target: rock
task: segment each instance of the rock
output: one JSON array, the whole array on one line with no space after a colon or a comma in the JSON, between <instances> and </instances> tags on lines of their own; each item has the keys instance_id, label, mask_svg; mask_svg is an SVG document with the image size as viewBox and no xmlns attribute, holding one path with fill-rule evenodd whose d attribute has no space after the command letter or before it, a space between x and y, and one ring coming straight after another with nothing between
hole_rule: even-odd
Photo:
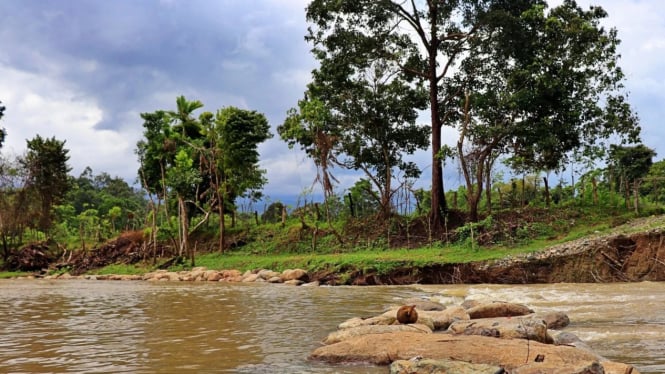
<instances>
[{"instance_id":1,"label":"rock","mask_svg":"<svg viewBox=\"0 0 665 374\"><path fill-rule=\"evenodd\" d=\"M439 303L428 300L416 298L409 298L404 301L402 305L415 305L418 311L441 311L447 308Z\"/></svg>"},{"instance_id":2,"label":"rock","mask_svg":"<svg viewBox=\"0 0 665 374\"><path fill-rule=\"evenodd\" d=\"M309 357L314 360L332 363L368 363L380 365L386 365L396 360L404 360L418 356L433 359L448 359L454 356L455 360L501 366L508 371L523 366L527 362L532 363L537 355L544 355L546 364L552 367L576 367L583 364L599 361L596 355L573 347L553 345L519 339L498 339L489 337L457 335L435 333L431 334L401 331L397 332L354 336L339 342L317 348ZM632 374L639 373L629 365L600 361L607 374L626 374L632 369ZM407 328L415 325L392 325L398 327Z\"/></svg>"},{"instance_id":3,"label":"rock","mask_svg":"<svg viewBox=\"0 0 665 374\"><path fill-rule=\"evenodd\" d=\"M313 282L308 282L301 285L304 287L316 287L320 286L320 282L318 281L311 281Z\"/></svg>"},{"instance_id":4,"label":"rock","mask_svg":"<svg viewBox=\"0 0 665 374\"><path fill-rule=\"evenodd\" d=\"M284 281L284 283L285 285L298 286L302 285L304 282L301 280L295 279L290 280Z\"/></svg>"},{"instance_id":5,"label":"rock","mask_svg":"<svg viewBox=\"0 0 665 374\"><path fill-rule=\"evenodd\" d=\"M281 274L277 272L271 270L263 269L258 272L259 277L265 280L269 280L270 278L279 277Z\"/></svg>"},{"instance_id":6,"label":"rock","mask_svg":"<svg viewBox=\"0 0 665 374\"><path fill-rule=\"evenodd\" d=\"M534 311L522 304L509 303L505 302L492 302L490 303L481 304L468 309L467 312L471 319L484 318L506 317L519 316L534 313Z\"/></svg>"},{"instance_id":7,"label":"rock","mask_svg":"<svg viewBox=\"0 0 665 374\"><path fill-rule=\"evenodd\" d=\"M165 279L169 281L181 281L181 278L179 274L171 272L166 272L168 273L164 273L160 279Z\"/></svg>"},{"instance_id":8,"label":"rock","mask_svg":"<svg viewBox=\"0 0 665 374\"><path fill-rule=\"evenodd\" d=\"M250 274L243 275L242 282L255 282L258 278L259 280L259 275L254 273L248 273Z\"/></svg>"},{"instance_id":9,"label":"rock","mask_svg":"<svg viewBox=\"0 0 665 374\"><path fill-rule=\"evenodd\" d=\"M561 312L550 312L548 313L535 313L523 316L524 318L537 319L543 320L546 324L548 329L562 329L570 324L570 319L565 313Z\"/></svg>"},{"instance_id":10,"label":"rock","mask_svg":"<svg viewBox=\"0 0 665 374\"><path fill-rule=\"evenodd\" d=\"M281 276L284 281L294 280L298 280L307 281L308 275L306 271L301 269L287 269L282 272Z\"/></svg>"},{"instance_id":11,"label":"rock","mask_svg":"<svg viewBox=\"0 0 665 374\"><path fill-rule=\"evenodd\" d=\"M580 349L584 350L591 353L596 354L591 348L576 335L568 332L560 331L553 331L551 335L553 337L555 345L565 345L574 347ZM597 356L600 360L601 356Z\"/></svg>"},{"instance_id":12,"label":"rock","mask_svg":"<svg viewBox=\"0 0 665 374\"><path fill-rule=\"evenodd\" d=\"M383 334L399 332L407 332L425 334L431 334L432 330L425 325L415 324L404 325L400 324L398 325L366 325L343 329L330 333L323 342L325 344L334 344L348 339L354 337L371 334Z\"/></svg>"},{"instance_id":13,"label":"rock","mask_svg":"<svg viewBox=\"0 0 665 374\"><path fill-rule=\"evenodd\" d=\"M338 325L338 329L343 329L352 328L360 326L381 325L389 325L394 324L396 320L394 311L392 314L388 312L381 315L373 317L367 318L363 318L355 317L343 322Z\"/></svg>"},{"instance_id":14,"label":"rock","mask_svg":"<svg viewBox=\"0 0 665 374\"><path fill-rule=\"evenodd\" d=\"M474 307L478 306L482 304L480 301L471 299L467 299L462 302L461 307L463 307L465 309L470 309Z\"/></svg>"},{"instance_id":15,"label":"rock","mask_svg":"<svg viewBox=\"0 0 665 374\"><path fill-rule=\"evenodd\" d=\"M428 318L432 320L434 330L443 330L447 329L453 322L461 320L469 320L470 318L466 310L461 307L457 306L453 306L441 311L422 311L420 314L420 319L426 319Z\"/></svg>"},{"instance_id":16,"label":"rock","mask_svg":"<svg viewBox=\"0 0 665 374\"><path fill-rule=\"evenodd\" d=\"M216 271L208 270L210 271L206 271L204 276L206 280L212 282L217 282L224 278L223 277L221 273L217 271Z\"/></svg>"},{"instance_id":17,"label":"rock","mask_svg":"<svg viewBox=\"0 0 665 374\"><path fill-rule=\"evenodd\" d=\"M445 359L441 360L423 359L412 359L408 360L398 360L393 362L390 366L390 374L444 374L448 373L463 374L494 374L500 372L501 367L496 365L476 364L463 361L456 361Z\"/></svg>"},{"instance_id":18,"label":"rock","mask_svg":"<svg viewBox=\"0 0 665 374\"><path fill-rule=\"evenodd\" d=\"M239 275L234 277L224 278L224 279L229 282L242 282L244 278L243 277L242 275Z\"/></svg>"},{"instance_id":19,"label":"rock","mask_svg":"<svg viewBox=\"0 0 665 374\"><path fill-rule=\"evenodd\" d=\"M514 369L509 373L514 374L535 374L550 373L557 374L555 373L566 374L605 374L606 372L602 365L598 361L588 362L582 362L561 366L547 363L547 359L546 356L543 362L533 362Z\"/></svg>"},{"instance_id":20,"label":"rock","mask_svg":"<svg viewBox=\"0 0 665 374\"><path fill-rule=\"evenodd\" d=\"M222 277L226 279L230 278L234 278L241 277L242 275L242 273L238 270L222 270L221 273Z\"/></svg>"},{"instance_id":21,"label":"rock","mask_svg":"<svg viewBox=\"0 0 665 374\"><path fill-rule=\"evenodd\" d=\"M196 267L190 271L189 274L190 279L196 281L206 280L209 273L214 272L215 271L210 270L210 271L205 269L204 267Z\"/></svg>"},{"instance_id":22,"label":"rock","mask_svg":"<svg viewBox=\"0 0 665 374\"><path fill-rule=\"evenodd\" d=\"M283 279L279 276L274 276L268 279L267 280L268 283L282 283L283 281Z\"/></svg>"},{"instance_id":23,"label":"rock","mask_svg":"<svg viewBox=\"0 0 665 374\"><path fill-rule=\"evenodd\" d=\"M544 321L539 319L509 318L497 318L477 319L465 321L456 321L451 324L448 330L456 334L471 335L478 335L506 339L526 339L543 343L550 344L554 342L553 338L548 334L546 325Z\"/></svg>"}]
</instances>

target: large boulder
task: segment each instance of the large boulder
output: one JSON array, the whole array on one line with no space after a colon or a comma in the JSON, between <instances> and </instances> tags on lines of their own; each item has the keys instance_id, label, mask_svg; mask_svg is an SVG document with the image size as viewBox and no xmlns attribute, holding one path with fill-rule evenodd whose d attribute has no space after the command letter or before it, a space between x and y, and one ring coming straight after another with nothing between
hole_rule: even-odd
<instances>
[{"instance_id":1,"label":"large boulder","mask_svg":"<svg viewBox=\"0 0 665 374\"><path fill-rule=\"evenodd\" d=\"M461 320L469 320L469 316L465 309L458 306L453 306L443 310L420 311L416 308L419 317L417 323L428 325L434 330L446 330L454 321ZM396 315L398 308L392 308L375 319L370 319L370 321L378 321L384 319L388 320L388 319L392 318L393 322L395 321Z\"/></svg>"},{"instance_id":2,"label":"large boulder","mask_svg":"<svg viewBox=\"0 0 665 374\"><path fill-rule=\"evenodd\" d=\"M426 311L420 312L419 317L425 319L423 318L428 318L432 320L434 330L443 330L448 329L451 324L456 321L462 321L471 319L465 309L459 306L453 306L441 311Z\"/></svg>"},{"instance_id":3,"label":"large boulder","mask_svg":"<svg viewBox=\"0 0 665 374\"><path fill-rule=\"evenodd\" d=\"M425 334L429 334L433 332L428 326L420 324L411 324L405 325L399 324L397 325L370 325L353 327L335 331L329 334L323 342L325 344L334 344L348 339L354 337L371 334L383 334L399 332L407 332Z\"/></svg>"},{"instance_id":4,"label":"large boulder","mask_svg":"<svg viewBox=\"0 0 665 374\"><path fill-rule=\"evenodd\" d=\"M533 313L535 312L527 306L522 304L509 303L505 302L496 301L489 303L482 304L466 309L471 319L486 318L504 317L521 316Z\"/></svg>"},{"instance_id":5,"label":"large boulder","mask_svg":"<svg viewBox=\"0 0 665 374\"><path fill-rule=\"evenodd\" d=\"M570 324L570 319L565 313L561 312L545 312L541 313L535 313L526 315L520 318L527 318L534 319L543 320L547 326L548 329L552 329L557 330L564 328Z\"/></svg>"},{"instance_id":6,"label":"large boulder","mask_svg":"<svg viewBox=\"0 0 665 374\"><path fill-rule=\"evenodd\" d=\"M560 367L554 364L551 364L544 361L542 362L533 362L514 369L509 374L541 374L546 373L577 374L604 374L609 372L605 369L602 364L597 361L581 362Z\"/></svg>"},{"instance_id":7,"label":"large boulder","mask_svg":"<svg viewBox=\"0 0 665 374\"><path fill-rule=\"evenodd\" d=\"M354 336L334 344L319 347L310 355L309 359L338 364L363 363L387 365L397 360L405 360L418 356L436 360L453 358L458 361L463 361L491 365L501 366L507 370L512 370L528 364L535 366L541 364L545 367L557 367L556 373L568 373L570 368L574 370L582 365L599 362L607 374L639 373L629 365L604 361L593 353L567 346L560 346L519 339L499 339L490 337L458 335L436 333L432 334L402 331L378 334L370 334ZM543 362L535 362L537 356L544 357ZM542 373L551 373L545 369Z\"/></svg>"},{"instance_id":8,"label":"large boulder","mask_svg":"<svg viewBox=\"0 0 665 374\"><path fill-rule=\"evenodd\" d=\"M288 270L284 270L281 274L282 279L286 282L286 281L295 280L299 280L305 282L306 282L310 279L308 279L308 274L305 270L301 269L286 269Z\"/></svg>"},{"instance_id":9,"label":"large boulder","mask_svg":"<svg viewBox=\"0 0 665 374\"><path fill-rule=\"evenodd\" d=\"M343 329L352 328L360 326L381 325L390 325L395 323L396 319L395 315L396 311L391 312L393 313L386 313L378 316L366 318L355 317L350 319L343 322L338 325L338 329Z\"/></svg>"},{"instance_id":10,"label":"large boulder","mask_svg":"<svg viewBox=\"0 0 665 374\"><path fill-rule=\"evenodd\" d=\"M497 338L508 339L526 339L548 344L552 344L554 341L547 331L547 327L544 320L524 318L486 318L464 321L456 321L451 324L448 330L456 334L488 336Z\"/></svg>"},{"instance_id":11,"label":"large boulder","mask_svg":"<svg viewBox=\"0 0 665 374\"><path fill-rule=\"evenodd\" d=\"M421 311L441 311L447 308L442 304L428 300L419 298L409 298L404 301L401 305L416 305L416 309L420 312Z\"/></svg>"},{"instance_id":12,"label":"large boulder","mask_svg":"<svg viewBox=\"0 0 665 374\"><path fill-rule=\"evenodd\" d=\"M390 366L390 374L444 374L448 373L463 374L495 374L502 369L500 366L494 365L478 364L461 361L446 360L418 359L413 359L409 360L398 360L393 362Z\"/></svg>"}]
</instances>

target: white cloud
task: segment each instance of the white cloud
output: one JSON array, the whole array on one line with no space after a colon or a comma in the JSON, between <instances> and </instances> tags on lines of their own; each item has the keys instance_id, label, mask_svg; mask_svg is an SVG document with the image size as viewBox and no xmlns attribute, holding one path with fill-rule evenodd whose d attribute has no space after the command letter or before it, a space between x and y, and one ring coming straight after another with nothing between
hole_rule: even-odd
<instances>
[{"instance_id":1,"label":"white cloud","mask_svg":"<svg viewBox=\"0 0 665 374\"><path fill-rule=\"evenodd\" d=\"M7 129L8 135L2 152L6 154L23 154L26 149L26 140L34 138L38 134L45 138L54 137L59 140L66 140L65 147L69 149L70 161L74 173L81 172L87 165L97 172L103 171L128 177L127 168L133 169L132 175L137 168L133 153L136 134L129 132L125 134L109 130L101 130L94 128L103 118L103 112L93 99L79 99L82 95L66 83L30 73L22 72L0 65L0 76L4 77L0 83L0 97L7 108L2 124Z\"/></svg>"}]
</instances>

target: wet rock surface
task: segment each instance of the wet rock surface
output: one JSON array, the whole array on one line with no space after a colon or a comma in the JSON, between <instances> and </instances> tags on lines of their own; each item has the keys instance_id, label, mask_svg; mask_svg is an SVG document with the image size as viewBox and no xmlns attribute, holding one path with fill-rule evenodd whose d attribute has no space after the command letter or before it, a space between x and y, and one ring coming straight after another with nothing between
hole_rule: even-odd
<instances>
[{"instance_id":1,"label":"wet rock surface","mask_svg":"<svg viewBox=\"0 0 665 374\"><path fill-rule=\"evenodd\" d=\"M420 311L418 324L400 324L396 320L397 307L390 308L387 312L368 318L353 318L340 323L338 330L330 333L324 341L325 345L314 350L310 355L310 359L331 364L367 363L377 365L390 365L390 373L496 373L501 372L510 374L551 373L610 373L614 374L639 373L632 365L609 361L595 353L575 335L562 331L549 330L553 327L563 328L571 321L564 312L535 313L526 305L497 302L475 304L471 309L491 311L492 318L474 318L461 306L453 305L442 310ZM437 315L447 313L451 322L434 324ZM514 310L521 310L525 314L511 315Z\"/></svg>"}]
</instances>

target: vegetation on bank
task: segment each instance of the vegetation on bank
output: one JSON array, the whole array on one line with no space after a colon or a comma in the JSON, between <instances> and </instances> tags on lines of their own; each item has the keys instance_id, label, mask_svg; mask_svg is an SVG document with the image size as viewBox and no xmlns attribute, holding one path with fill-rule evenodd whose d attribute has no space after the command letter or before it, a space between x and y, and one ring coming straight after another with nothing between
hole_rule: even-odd
<instances>
[{"instance_id":1,"label":"vegetation on bank","mask_svg":"<svg viewBox=\"0 0 665 374\"><path fill-rule=\"evenodd\" d=\"M322 199L305 190L291 206L262 195L267 173L260 166L259 145L273 136L267 118L260 112L232 107L203 112L203 102L177 97L174 108L141 113L143 136L136 146L138 190L119 178L87 169L77 177L71 175L66 141L38 136L27 141L27 154L0 159L0 245L2 267L8 270L86 271L112 273L139 273L159 267L175 269L197 266L240 269L300 267L314 272L385 271L443 263L478 261L533 251L561 241L612 228L634 217L665 212L665 161L653 162L656 152L640 142L639 120L627 101L617 52L617 31L599 26L606 14L599 6L584 10L571 0L549 10L541 0L527 0L517 5L502 1L461 1L449 7L422 9L414 2L408 8L397 2L313 0L307 8L308 37L319 65L303 97L275 130L290 147L298 147L315 163ZM453 191L443 189L443 164L453 162L458 166L462 185ZM334 174L340 168L364 176L342 191ZM429 147L432 153L431 165L417 165L404 156ZM450 126L457 131L454 147L442 145L442 126ZM416 188L424 168L433 172L429 189ZM416 124L421 110L430 109L431 124ZM0 130L0 146L6 132Z\"/></svg>"}]
</instances>

